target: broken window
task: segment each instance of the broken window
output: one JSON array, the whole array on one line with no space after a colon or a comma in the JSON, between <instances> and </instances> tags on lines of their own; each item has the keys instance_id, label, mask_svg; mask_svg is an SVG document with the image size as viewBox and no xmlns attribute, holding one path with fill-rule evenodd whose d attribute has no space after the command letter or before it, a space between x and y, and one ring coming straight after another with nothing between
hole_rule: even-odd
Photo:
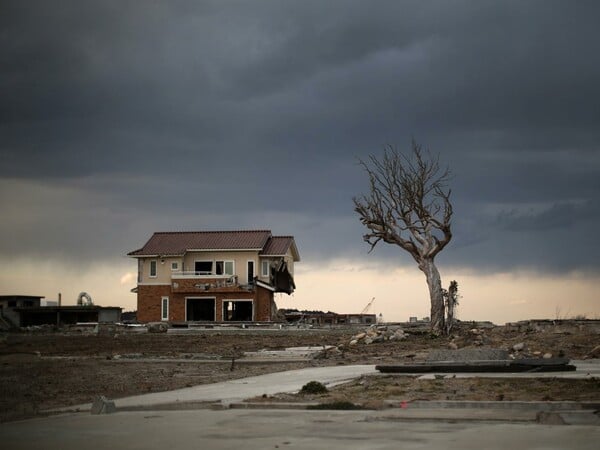
<instances>
[{"instance_id":1,"label":"broken window","mask_svg":"<svg viewBox=\"0 0 600 450\"><path fill-rule=\"evenodd\" d=\"M253 321L253 304L252 300L227 300L223 302L223 321Z\"/></svg>"},{"instance_id":2,"label":"broken window","mask_svg":"<svg viewBox=\"0 0 600 450\"><path fill-rule=\"evenodd\" d=\"M215 298L186 298L186 321L215 321Z\"/></svg>"},{"instance_id":3,"label":"broken window","mask_svg":"<svg viewBox=\"0 0 600 450\"><path fill-rule=\"evenodd\" d=\"M195 261L195 266L194 270L196 275L211 275L212 273L212 268L213 262L211 261Z\"/></svg>"}]
</instances>

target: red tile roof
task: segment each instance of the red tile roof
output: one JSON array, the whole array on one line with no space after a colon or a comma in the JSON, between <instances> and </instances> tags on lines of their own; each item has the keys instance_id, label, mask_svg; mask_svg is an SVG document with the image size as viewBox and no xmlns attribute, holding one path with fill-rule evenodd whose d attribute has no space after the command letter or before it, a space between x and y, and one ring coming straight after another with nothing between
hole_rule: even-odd
<instances>
[{"instance_id":1,"label":"red tile roof","mask_svg":"<svg viewBox=\"0 0 600 450\"><path fill-rule=\"evenodd\" d=\"M266 256L282 256L286 254L290 247L294 242L294 238L291 236L280 236L276 237L271 237L263 249L259 254Z\"/></svg>"},{"instance_id":2,"label":"red tile roof","mask_svg":"<svg viewBox=\"0 0 600 450\"><path fill-rule=\"evenodd\" d=\"M259 250L263 249L272 236L270 230L245 230L241 231L212 231L190 232L155 232L142 248L128 253L129 256L177 255L181 255L190 250L249 250L247 249Z\"/></svg>"}]
</instances>

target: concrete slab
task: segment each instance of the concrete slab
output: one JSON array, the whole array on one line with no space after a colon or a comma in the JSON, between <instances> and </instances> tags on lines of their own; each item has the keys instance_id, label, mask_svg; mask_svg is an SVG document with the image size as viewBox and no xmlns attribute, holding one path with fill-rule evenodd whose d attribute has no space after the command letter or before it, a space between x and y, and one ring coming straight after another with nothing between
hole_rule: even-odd
<instances>
[{"instance_id":1,"label":"concrete slab","mask_svg":"<svg viewBox=\"0 0 600 450\"><path fill-rule=\"evenodd\" d=\"M444 378L471 378L475 377L482 378L555 378L578 379L587 379L600 377L600 359L588 360L571 360L570 364L577 366L575 371L555 372L525 372L513 373L509 372L503 373L485 372L463 373L452 373L434 374L436 373L422 374L418 373L394 374L395 375L417 375L421 379L433 379L440 376Z\"/></svg>"},{"instance_id":2,"label":"concrete slab","mask_svg":"<svg viewBox=\"0 0 600 450\"><path fill-rule=\"evenodd\" d=\"M263 359L272 358L276 359L285 358L290 358L309 359L320 352L333 348L334 347L329 345L327 346L312 346L292 347L286 348L283 350L263 350L252 352L244 352L244 359L253 358Z\"/></svg>"},{"instance_id":3,"label":"concrete slab","mask_svg":"<svg viewBox=\"0 0 600 450\"><path fill-rule=\"evenodd\" d=\"M127 397L114 400L117 408L124 407L134 407L167 404L181 402L196 402L219 401L228 403L266 394L271 395L278 393L299 391L303 385L311 381L319 381L327 386L331 386L348 381L363 375L376 375L375 365L349 365L347 366L339 366L308 368L274 373L224 382L197 386L170 391ZM91 406L89 403L66 408L66 410L89 410Z\"/></svg>"},{"instance_id":4,"label":"concrete slab","mask_svg":"<svg viewBox=\"0 0 600 450\"><path fill-rule=\"evenodd\" d=\"M462 400L416 400L412 401L392 400L384 400L386 406L412 410L419 409L432 410L450 410L460 414L460 411L465 410L516 411L528 411L532 412L547 411L584 411L593 413L600 408L600 401L579 402L573 401L484 401Z\"/></svg>"}]
</instances>

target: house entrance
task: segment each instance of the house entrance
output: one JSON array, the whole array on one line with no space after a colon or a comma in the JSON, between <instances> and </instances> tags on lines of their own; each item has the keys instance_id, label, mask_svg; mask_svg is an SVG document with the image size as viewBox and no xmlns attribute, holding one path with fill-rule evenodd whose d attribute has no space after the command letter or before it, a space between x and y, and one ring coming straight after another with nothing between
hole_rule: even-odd
<instances>
[{"instance_id":1,"label":"house entrance","mask_svg":"<svg viewBox=\"0 0 600 450\"><path fill-rule=\"evenodd\" d=\"M253 304L252 300L224 300L223 303L223 321L253 321Z\"/></svg>"},{"instance_id":2,"label":"house entrance","mask_svg":"<svg viewBox=\"0 0 600 450\"><path fill-rule=\"evenodd\" d=\"M215 298L186 298L186 321L216 321L215 312Z\"/></svg>"}]
</instances>

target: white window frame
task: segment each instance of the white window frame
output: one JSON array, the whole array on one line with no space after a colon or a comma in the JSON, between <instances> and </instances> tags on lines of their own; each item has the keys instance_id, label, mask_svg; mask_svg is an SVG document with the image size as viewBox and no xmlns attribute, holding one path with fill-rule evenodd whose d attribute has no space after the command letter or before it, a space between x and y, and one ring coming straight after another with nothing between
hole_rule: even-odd
<instances>
[{"instance_id":1,"label":"white window frame","mask_svg":"<svg viewBox=\"0 0 600 450\"><path fill-rule=\"evenodd\" d=\"M168 321L169 319L169 297L167 296L162 296L161 299L161 320L164 321Z\"/></svg>"},{"instance_id":2,"label":"white window frame","mask_svg":"<svg viewBox=\"0 0 600 450\"><path fill-rule=\"evenodd\" d=\"M157 260L150 260L149 263L149 278L157 278L158 267L158 263ZM154 266L154 275L152 272L153 264Z\"/></svg>"},{"instance_id":3,"label":"white window frame","mask_svg":"<svg viewBox=\"0 0 600 450\"><path fill-rule=\"evenodd\" d=\"M269 271L270 265L270 261L268 260L262 260L261 263L261 276L264 277L269 277L270 275Z\"/></svg>"},{"instance_id":4,"label":"white window frame","mask_svg":"<svg viewBox=\"0 0 600 450\"><path fill-rule=\"evenodd\" d=\"M214 275L219 276L225 276L230 277L234 275L235 275L235 261L233 260L227 260L222 259L218 260L215 260L214 265ZM217 274L217 264L222 262L223 266L223 273L221 274ZM231 267L231 273L227 272L227 267L228 263Z\"/></svg>"},{"instance_id":5,"label":"white window frame","mask_svg":"<svg viewBox=\"0 0 600 450\"><path fill-rule=\"evenodd\" d=\"M174 271L178 271L179 269L179 262L177 261L172 261L171 264L171 270Z\"/></svg>"}]
</instances>

